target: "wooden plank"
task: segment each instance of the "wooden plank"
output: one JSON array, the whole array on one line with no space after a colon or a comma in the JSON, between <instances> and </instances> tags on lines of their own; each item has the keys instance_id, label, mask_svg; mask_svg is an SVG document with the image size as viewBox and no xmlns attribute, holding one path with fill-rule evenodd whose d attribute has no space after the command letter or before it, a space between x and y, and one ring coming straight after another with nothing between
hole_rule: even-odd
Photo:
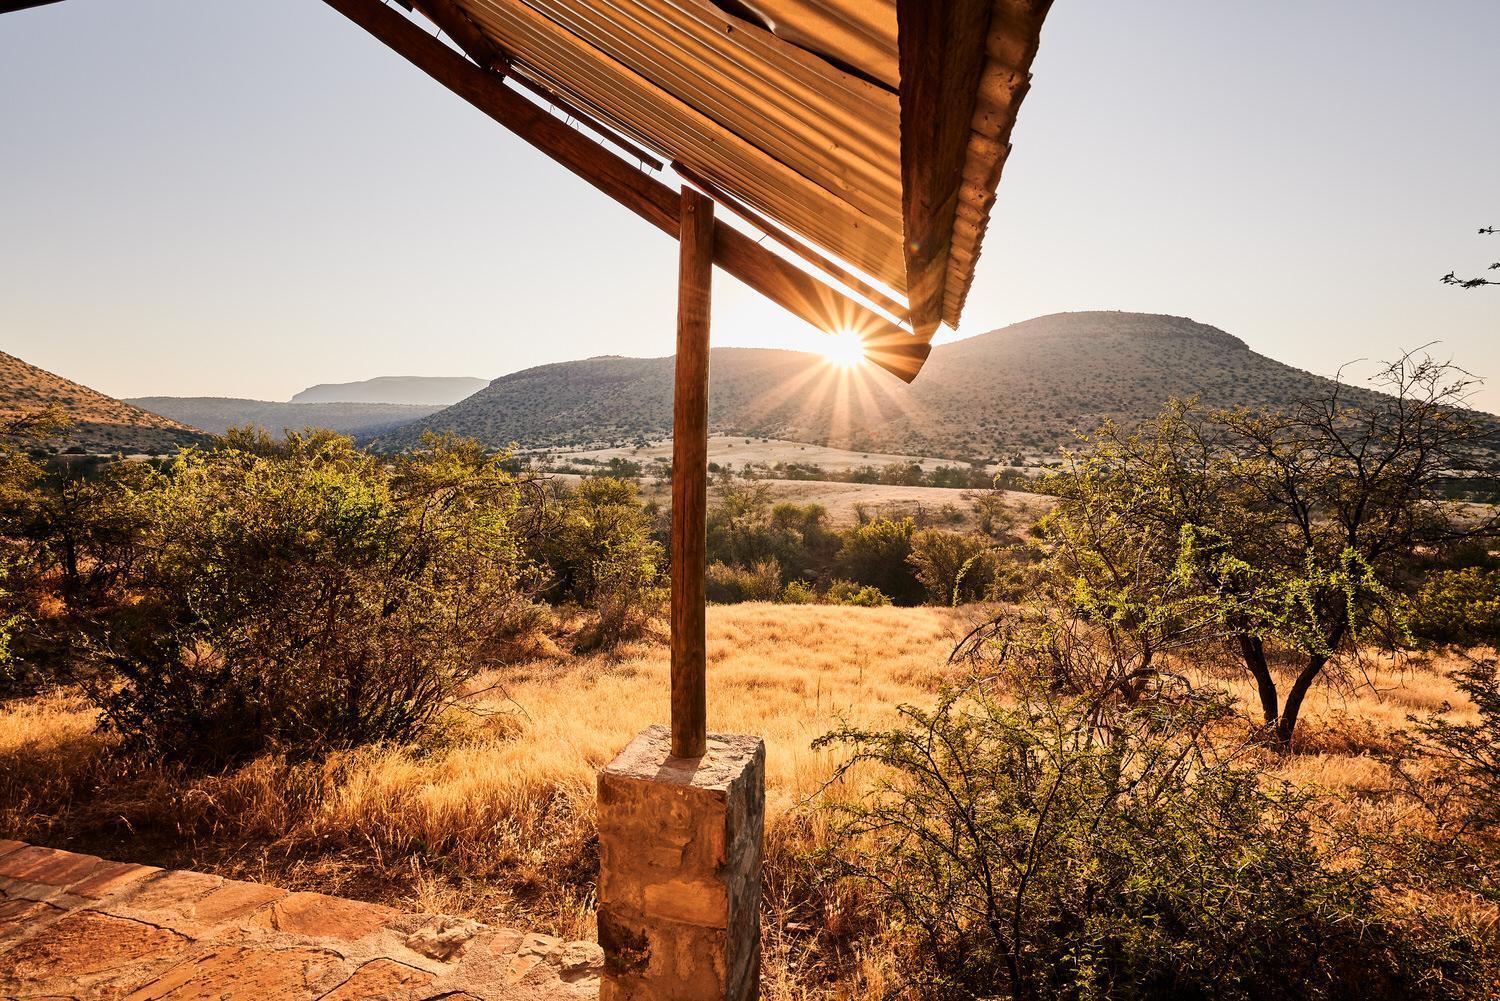
<instances>
[{"instance_id":1,"label":"wooden plank","mask_svg":"<svg viewBox=\"0 0 1500 1001\"><path fill-rule=\"evenodd\" d=\"M913 328L919 339L930 340L943 316L948 259L980 77L983 68L993 0L897 0L900 79L901 157L907 286Z\"/></svg>"},{"instance_id":2,"label":"wooden plank","mask_svg":"<svg viewBox=\"0 0 1500 1001\"><path fill-rule=\"evenodd\" d=\"M715 220L713 200L686 186L681 191L679 290L673 412L670 627L672 756L697 759L706 753L706 656L705 603L709 344Z\"/></svg>"},{"instance_id":3,"label":"wooden plank","mask_svg":"<svg viewBox=\"0 0 1500 1001\"><path fill-rule=\"evenodd\" d=\"M425 16L453 39L458 45L478 66L508 77L512 83L535 94L564 112L604 140L651 169L661 170L664 164L646 151L601 123L561 95L524 75L512 72L511 57L472 20L467 13L452 0L411 0L410 6Z\"/></svg>"},{"instance_id":4,"label":"wooden plank","mask_svg":"<svg viewBox=\"0 0 1500 1001\"><path fill-rule=\"evenodd\" d=\"M480 67L502 73L508 70L509 60L496 44L469 17L453 0L411 0L410 4L450 36L461 49Z\"/></svg>"},{"instance_id":5,"label":"wooden plank","mask_svg":"<svg viewBox=\"0 0 1500 1001\"><path fill-rule=\"evenodd\" d=\"M676 192L564 123L507 86L501 76L480 68L378 0L323 0L440 83L590 184L673 237L679 236L680 198ZM926 358L926 344L889 320L831 288L726 224L717 222L714 233L714 261L727 272L821 330L859 332L869 343L886 346L870 352L871 361L910 383Z\"/></svg>"},{"instance_id":6,"label":"wooden plank","mask_svg":"<svg viewBox=\"0 0 1500 1001\"><path fill-rule=\"evenodd\" d=\"M621 135L618 131L605 125L554 90L521 73L513 73L508 76L512 83L527 90L561 110L566 115L578 121L606 142L621 150L643 166L654 171L661 171L666 165L647 150Z\"/></svg>"},{"instance_id":7,"label":"wooden plank","mask_svg":"<svg viewBox=\"0 0 1500 1001\"><path fill-rule=\"evenodd\" d=\"M377 0L324 0L428 74L582 178L672 236L677 236L679 198L671 189L560 122L507 87L496 75L484 72ZM885 347L872 352L872 361L908 382L915 377L924 356L915 340L895 324L832 289L723 223L716 226L715 261L731 274L821 330L858 330L868 341Z\"/></svg>"},{"instance_id":8,"label":"wooden plank","mask_svg":"<svg viewBox=\"0 0 1500 1001\"><path fill-rule=\"evenodd\" d=\"M847 287L858 292L897 318L905 317L907 311L905 306L851 272L796 238L685 165L673 162L674 171L744 220L807 262Z\"/></svg>"},{"instance_id":9,"label":"wooden plank","mask_svg":"<svg viewBox=\"0 0 1500 1001\"><path fill-rule=\"evenodd\" d=\"M0 14L9 13L59 2L61 0L0 0Z\"/></svg>"}]
</instances>

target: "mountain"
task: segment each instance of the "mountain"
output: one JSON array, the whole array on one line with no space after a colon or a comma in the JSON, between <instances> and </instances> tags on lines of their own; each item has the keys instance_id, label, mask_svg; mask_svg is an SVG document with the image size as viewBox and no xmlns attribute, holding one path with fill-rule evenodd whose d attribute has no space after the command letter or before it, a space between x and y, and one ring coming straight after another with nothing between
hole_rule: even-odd
<instances>
[{"instance_id":1,"label":"mountain","mask_svg":"<svg viewBox=\"0 0 1500 1001\"><path fill-rule=\"evenodd\" d=\"M409 377L394 376L375 378L358 382L316 385L298 393L292 398L291 403L378 403L413 405L449 406L486 387L487 383L484 379L465 377Z\"/></svg>"},{"instance_id":2,"label":"mountain","mask_svg":"<svg viewBox=\"0 0 1500 1001\"><path fill-rule=\"evenodd\" d=\"M61 448L80 448L88 452L165 454L203 439L201 433L174 420L148 412L32 365L0 351L0 418L14 416L52 405L60 406L72 422L70 429L54 443Z\"/></svg>"},{"instance_id":3,"label":"mountain","mask_svg":"<svg viewBox=\"0 0 1500 1001\"><path fill-rule=\"evenodd\" d=\"M1153 415L1168 398L1195 395L1212 407L1282 405L1324 390L1330 381L1257 353L1227 332L1181 316L1099 311L1048 315L935 348L923 372L909 388L868 367L847 372L833 369L818 356L779 350L716 348L710 354L710 420L716 432L781 438L865 451L964 458L998 458L1017 451L1046 452L1074 441L1073 430L1094 428L1107 418L1132 423ZM673 358L600 357L539 367L504 376L462 402L381 438L382 447L407 447L426 429L453 430L499 446L515 441L525 447L579 446L662 437L670 433Z\"/></svg>"},{"instance_id":4,"label":"mountain","mask_svg":"<svg viewBox=\"0 0 1500 1001\"><path fill-rule=\"evenodd\" d=\"M415 405L380 403L287 403L219 397L146 397L125 401L146 410L218 435L230 427L252 424L277 434L284 429L325 428L360 437L374 436L442 410L440 405Z\"/></svg>"}]
</instances>

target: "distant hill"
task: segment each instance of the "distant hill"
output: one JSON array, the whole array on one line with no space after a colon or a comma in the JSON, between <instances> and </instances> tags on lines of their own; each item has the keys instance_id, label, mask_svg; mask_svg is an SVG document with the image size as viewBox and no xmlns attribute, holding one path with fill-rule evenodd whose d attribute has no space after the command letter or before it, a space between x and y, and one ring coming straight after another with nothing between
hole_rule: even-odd
<instances>
[{"instance_id":1,"label":"distant hill","mask_svg":"<svg viewBox=\"0 0 1500 1001\"><path fill-rule=\"evenodd\" d=\"M60 406L74 424L55 444L60 448L81 448L89 452L110 453L118 452L157 454L175 452L178 447L200 441L204 435L182 423L154 413L150 413L30 364L0 351L0 417L10 417L51 405Z\"/></svg>"},{"instance_id":2,"label":"distant hill","mask_svg":"<svg viewBox=\"0 0 1500 1001\"><path fill-rule=\"evenodd\" d=\"M394 376L375 378L358 382L316 385L296 394L290 402L299 404L320 403L378 403L412 405L447 406L456 403L487 386L486 380L468 377L410 377Z\"/></svg>"},{"instance_id":3,"label":"distant hill","mask_svg":"<svg viewBox=\"0 0 1500 1001\"><path fill-rule=\"evenodd\" d=\"M1154 415L1168 398L1197 394L1208 406L1281 405L1325 390L1328 380L1251 351L1243 341L1215 327L1176 316L1100 311L1047 315L936 348L922 373L909 388L874 370L840 373L814 355L778 350L716 348L710 354L710 420L716 432L788 439L865 451L966 458L999 458L1017 451L1046 452L1074 441L1073 430L1096 428L1106 417L1132 423ZM584 446L662 437L670 433L673 358L600 357L539 367L504 376L464 401L382 437L382 447L407 447L426 429L453 430L499 446L515 441L526 447Z\"/></svg>"},{"instance_id":4,"label":"distant hill","mask_svg":"<svg viewBox=\"0 0 1500 1001\"><path fill-rule=\"evenodd\" d=\"M145 410L195 427L214 434L220 434L231 427L253 424L273 433L310 427L326 428L359 437L374 436L442 410L438 405L409 405L382 403L288 403L217 397L146 397L126 401Z\"/></svg>"}]
</instances>

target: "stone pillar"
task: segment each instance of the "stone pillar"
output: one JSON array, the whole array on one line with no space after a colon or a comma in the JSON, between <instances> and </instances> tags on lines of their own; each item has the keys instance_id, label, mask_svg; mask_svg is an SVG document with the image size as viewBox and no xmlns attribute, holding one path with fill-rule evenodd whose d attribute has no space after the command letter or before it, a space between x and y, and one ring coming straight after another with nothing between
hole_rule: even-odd
<instances>
[{"instance_id":1,"label":"stone pillar","mask_svg":"<svg viewBox=\"0 0 1500 1001\"><path fill-rule=\"evenodd\" d=\"M672 759L670 729L659 725L644 730L598 777L598 820L601 863L598 912L599 940L606 956L600 1001L752 1001L759 996L759 913L764 805L764 744L759 737L709 734L704 758Z\"/></svg>"}]
</instances>

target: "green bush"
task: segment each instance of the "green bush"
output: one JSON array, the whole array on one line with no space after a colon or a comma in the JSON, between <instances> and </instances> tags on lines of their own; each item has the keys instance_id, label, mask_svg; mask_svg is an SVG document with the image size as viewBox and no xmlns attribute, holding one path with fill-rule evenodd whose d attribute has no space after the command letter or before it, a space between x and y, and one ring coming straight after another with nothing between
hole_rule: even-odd
<instances>
[{"instance_id":1,"label":"green bush","mask_svg":"<svg viewBox=\"0 0 1500 1001\"><path fill-rule=\"evenodd\" d=\"M73 676L77 661L76 636L80 620L96 615L119 597L117 581L137 554L138 526L135 514L121 499L151 467L136 462L60 463L33 443L66 430L67 424L54 407L0 420L0 692L28 691Z\"/></svg>"},{"instance_id":2,"label":"green bush","mask_svg":"<svg viewBox=\"0 0 1500 1001\"><path fill-rule=\"evenodd\" d=\"M189 451L130 495L142 518L141 554L120 583L136 600L101 618L89 632L93 656L112 673L91 688L105 724L137 751L199 765L218 766L274 749L296 757L369 742L411 740L421 733L484 665L485 647L531 605L522 591L527 569L514 523L520 497L517 482L475 443L429 437L419 452L386 461L356 449L350 439L327 432L292 433L282 442L238 431L213 452Z\"/></svg>"},{"instance_id":3,"label":"green bush","mask_svg":"<svg viewBox=\"0 0 1500 1001\"><path fill-rule=\"evenodd\" d=\"M811 584L801 580L794 579L788 582L783 591L781 601L788 604L818 604L820 599L815 587Z\"/></svg>"},{"instance_id":4,"label":"green bush","mask_svg":"<svg viewBox=\"0 0 1500 1001\"><path fill-rule=\"evenodd\" d=\"M1437 643L1500 645L1500 569L1481 567L1437 571L1428 575L1419 588L1414 600L1410 620L1411 632L1419 638Z\"/></svg>"},{"instance_id":5,"label":"green bush","mask_svg":"<svg viewBox=\"0 0 1500 1001\"><path fill-rule=\"evenodd\" d=\"M985 599L995 579L996 557L991 540L981 536L939 529L924 529L914 533L911 539L911 552L908 559L932 603L943 605L955 605Z\"/></svg>"},{"instance_id":6,"label":"green bush","mask_svg":"<svg viewBox=\"0 0 1500 1001\"><path fill-rule=\"evenodd\" d=\"M780 566L773 560L766 560L749 569L717 562L708 565L705 582L707 599L712 602L728 604L755 601L776 602L782 595Z\"/></svg>"},{"instance_id":7,"label":"green bush","mask_svg":"<svg viewBox=\"0 0 1500 1001\"><path fill-rule=\"evenodd\" d=\"M560 491L557 522L544 531L540 550L553 578L546 594L552 601L571 601L595 611L597 618L580 636L579 649L607 648L639 634L660 611L667 595L662 580L663 548L651 538L651 518L639 500L636 483L612 477L586 477L573 489Z\"/></svg>"},{"instance_id":8,"label":"green bush","mask_svg":"<svg viewBox=\"0 0 1500 1001\"><path fill-rule=\"evenodd\" d=\"M891 605L891 599L875 587L837 578L829 586L823 598L828 604L867 607L879 607Z\"/></svg>"},{"instance_id":9,"label":"green bush","mask_svg":"<svg viewBox=\"0 0 1500 1001\"><path fill-rule=\"evenodd\" d=\"M915 524L912 518L893 519L877 518L847 530L836 561L837 572L843 578L874 587L897 604L915 604L921 601L923 589L910 562Z\"/></svg>"},{"instance_id":10,"label":"green bush","mask_svg":"<svg viewBox=\"0 0 1500 1001\"><path fill-rule=\"evenodd\" d=\"M840 730L816 746L844 745L854 752L845 767L876 764L886 777L868 797L836 804L831 861L866 894L869 907L903 946L898 958L908 995L938 998L1237 998L1242 999L1482 997L1484 971L1443 933L1410 929L1382 911L1379 884L1351 859L1318 848L1312 803L1290 787L1270 785L1234 753L1220 756L1208 734L1234 714L1229 697L1161 684L1137 707L1102 712L1090 699L1064 697L1019 675L950 690L932 711L902 707L900 726L887 731Z\"/></svg>"},{"instance_id":11,"label":"green bush","mask_svg":"<svg viewBox=\"0 0 1500 1001\"><path fill-rule=\"evenodd\" d=\"M1450 706L1421 719L1412 718L1413 728L1389 757L1407 789L1431 816L1430 832L1405 859L1438 885L1450 885L1500 904L1500 676L1494 659L1473 659L1452 675L1456 686L1476 709L1473 721L1454 720Z\"/></svg>"},{"instance_id":12,"label":"green bush","mask_svg":"<svg viewBox=\"0 0 1500 1001\"><path fill-rule=\"evenodd\" d=\"M769 488L763 483L737 481L729 477L719 477L715 482L716 501L709 509L707 517L707 538L709 561L744 568L752 568L773 559L780 566L784 580L821 577L827 571L839 547L839 536L829 525L826 510L818 504L771 503Z\"/></svg>"}]
</instances>

